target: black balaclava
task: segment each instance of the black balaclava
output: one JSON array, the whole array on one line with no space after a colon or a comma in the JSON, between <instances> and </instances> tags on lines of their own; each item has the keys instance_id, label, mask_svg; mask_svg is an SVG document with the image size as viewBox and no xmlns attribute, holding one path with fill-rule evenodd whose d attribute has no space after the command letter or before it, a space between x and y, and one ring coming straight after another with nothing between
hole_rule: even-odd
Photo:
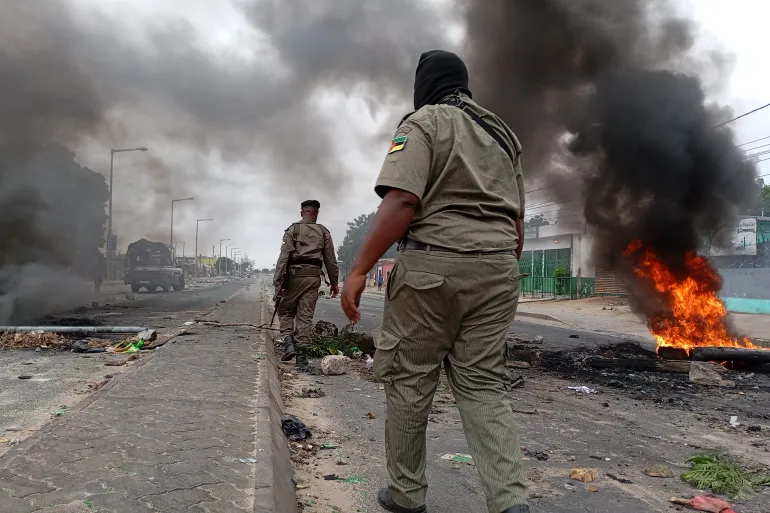
<instances>
[{"instance_id":1,"label":"black balaclava","mask_svg":"<svg viewBox=\"0 0 770 513\"><path fill-rule=\"evenodd\" d=\"M465 64L460 57L453 53L441 50L432 50L422 54L417 65L414 87L414 107L417 111L423 106L436 103L448 95L458 90L471 97L471 93L468 87L468 72Z\"/></svg>"}]
</instances>

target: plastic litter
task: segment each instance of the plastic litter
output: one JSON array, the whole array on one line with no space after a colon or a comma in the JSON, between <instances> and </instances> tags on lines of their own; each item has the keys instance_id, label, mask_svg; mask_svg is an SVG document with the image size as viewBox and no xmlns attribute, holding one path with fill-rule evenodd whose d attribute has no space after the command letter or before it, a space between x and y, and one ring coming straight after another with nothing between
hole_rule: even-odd
<instances>
[{"instance_id":1,"label":"plastic litter","mask_svg":"<svg viewBox=\"0 0 770 513\"><path fill-rule=\"evenodd\" d=\"M367 478L359 476L350 476L352 477L344 478L338 477L336 480L339 482L344 482L350 484L354 484L365 483L368 481Z\"/></svg>"},{"instance_id":2,"label":"plastic litter","mask_svg":"<svg viewBox=\"0 0 770 513\"><path fill-rule=\"evenodd\" d=\"M594 394L598 393L597 390L590 388L586 386L577 386L571 387L573 386L569 387L567 387L571 390L587 394Z\"/></svg>"},{"instance_id":3,"label":"plastic litter","mask_svg":"<svg viewBox=\"0 0 770 513\"><path fill-rule=\"evenodd\" d=\"M302 441L312 437L312 433L303 422L296 417L289 415L282 420L282 429L283 431L290 441Z\"/></svg>"},{"instance_id":4,"label":"plastic litter","mask_svg":"<svg viewBox=\"0 0 770 513\"><path fill-rule=\"evenodd\" d=\"M730 426L733 427L737 427L741 425L740 421L739 423L738 421L738 417L736 416L731 416L729 422Z\"/></svg>"},{"instance_id":5,"label":"plastic litter","mask_svg":"<svg viewBox=\"0 0 770 513\"><path fill-rule=\"evenodd\" d=\"M239 458L238 461L242 463L256 463L259 461L255 458Z\"/></svg>"},{"instance_id":6,"label":"plastic litter","mask_svg":"<svg viewBox=\"0 0 770 513\"><path fill-rule=\"evenodd\" d=\"M450 454L452 453L443 455L441 458L443 460L454 461L452 462L463 463L474 464L472 456L467 454L460 453Z\"/></svg>"},{"instance_id":7,"label":"plastic litter","mask_svg":"<svg viewBox=\"0 0 770 513\"><path fill-rule=\"evenodd\" d=\"M374 361L372 357L371 356L367 354L366 357L366 368L367 370L371 370L373 366Z\"/></svg>"},{"instance_id":8,"label":"plastic litter","mask_svg":"<svg viewBox=\"0 0 770 513\"><path fill-rule=\"evenodd\" d=\"M670 498L670 502L679 505L688 506L696 510L714 513L737 513L730 504L723 500L715 497L705 496L697 496L691 499L687 499L675 497Z\"/></svg>"}]
</instances>

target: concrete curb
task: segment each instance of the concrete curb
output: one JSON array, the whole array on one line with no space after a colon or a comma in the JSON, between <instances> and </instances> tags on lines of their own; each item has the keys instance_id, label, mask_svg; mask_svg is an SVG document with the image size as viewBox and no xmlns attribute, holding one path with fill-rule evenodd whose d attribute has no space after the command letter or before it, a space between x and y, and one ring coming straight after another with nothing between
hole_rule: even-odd
<instances>
[{"instance_id":1,"label":"concrete curb","mask_svg":"<svg viewBox=\"0 0 770 513\"><path fill-rule=\"evenodd\" d=\"M567 325L571 325L570 324L556 317L549 314L545 314L533 312L517 311L516 317L525 317L557 322Z\"/></svg>"},{"instance_id":2,"label":"concrete curb","mask_svg":"<svg viewBox=\"0 0 770 513\"><path fill-rule=\"evenodd\" d=\"M255 483L254 513L298 513L296 490L293 480L293 472L288 443L281 426L284 408L281 395L281 388L278 372L278 361L272 335L264 329L261 335L266 358L259 360L257 386L256 456L260 463L260 469L257 473ZM261 311L261 324L268 322L270 313L265 293L263 291Z\"/></svg>"}]
</instances>

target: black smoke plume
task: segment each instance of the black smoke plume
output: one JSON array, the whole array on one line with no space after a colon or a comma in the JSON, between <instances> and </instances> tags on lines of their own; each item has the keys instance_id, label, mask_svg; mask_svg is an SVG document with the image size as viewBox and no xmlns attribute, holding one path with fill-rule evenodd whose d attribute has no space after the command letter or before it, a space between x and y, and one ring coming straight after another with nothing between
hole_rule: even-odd
<instances>
[{"instance_id":1,"label":"black smoke plume","mask_svg":"<svg viewBox=\"0 0 770 513\"><path fill-rule=\"evenodd\" d=\"M703 237L714 237L716 231L731 228L739 208L750 200L754 191L754 167L743 159L728 128L713 129L731 113L708 103L704 84L715 87L730 61L717 52L696 53L696 27L675 13L673 2L661 0L481 0L470 2L466 11L474 91L479 99L506 119L523 143L525 173L550 184L580 178L545 191L564 212L577 204L596 236L594 259L621 268L633 284L631 269L618 264L630 241L638 240L656 252L673 271L682 273L685 253L701 249ZM638 304L646 315L654 314L655 301Z\"/></svg>"},{"instance_id":2,"label":"black smoke plume","mask_svg":"<svg viewBox=\"0 0 770 513\"><path fill-rule=\"evenodd\" d=\"M60 291L74 303L83 299L61 285L81 256L103 245L105 184L61 169L75 163L69 154L60 160L49 158L54 143L77 151L78 162L107 175L111 148L149 146L150 152L115 155L114 231L122 247L140 237L168 241L170 199L196 196L195 207L186 204L176 212L177 233L191 250L195 216L218 218L221 231L234 230L261 208L296 209L300 198L336 198L347 191L348 177L357 172L345 159L351 146L343 144L346 135L335 133L336 114L320 112L318 106L328 93L363 96L373 117L394 104L409 105L414 61L425 48L446 47L442 25L446 17L440 7L406 0L238 0L218 2L216 9L233 13L233 32L242 35L241 53L217 49L184 17L156 22L148 17L137 27L133 11L120 19L100 14L100 2L0 0L0 182L0 209L7 214L0 224L0 323L46 312L44 296ZM256 189L269 189L272 205L260 204L254 199ZM208 230L201 234L199 250L207 254L214 237ZM383 139L361 137L362 142L385 147ZM187 1L167 0L178 5L180 13L187 11ZM79 179L87 180L90 188L77 187ZM20 297L31 307L19 308Z\"/></svg>"}]
</instances>

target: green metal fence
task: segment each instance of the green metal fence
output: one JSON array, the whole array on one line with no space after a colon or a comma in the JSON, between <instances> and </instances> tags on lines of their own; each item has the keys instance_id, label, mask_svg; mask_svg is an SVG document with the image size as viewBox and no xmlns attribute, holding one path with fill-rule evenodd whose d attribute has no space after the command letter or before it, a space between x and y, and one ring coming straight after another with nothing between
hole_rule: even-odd
<instances>
[{"instance_id":1,"label":"green metal fence","mask_svg":"<svg viewBox=\"0 0 770 513\"><path fill-rule=\"evenodd\" d=\"M577 277L549 277L529 276L522 279L520 283L520 293L522 297L543 298L565 298L576 299L588 297L593 297L595 294L595 278L581 278L579 281Z\"/></svg>"}]
</instances>

